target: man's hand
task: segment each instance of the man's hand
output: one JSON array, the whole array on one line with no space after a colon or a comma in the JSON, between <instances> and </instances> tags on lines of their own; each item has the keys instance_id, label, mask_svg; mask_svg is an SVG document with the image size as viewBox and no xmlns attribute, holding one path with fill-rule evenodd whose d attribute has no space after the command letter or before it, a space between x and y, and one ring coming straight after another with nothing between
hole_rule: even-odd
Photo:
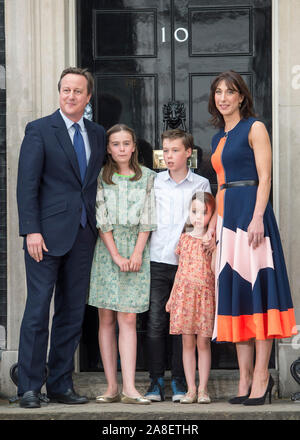
<instances>
[{"instance_id":1,"label":"man's hand","mask_svg":"<svg viewBox=\"0 0 300 440\"><path fill-rule=\"evenodd\" d=\"M29 254L35 261L39 262L43 260L43 251L48 252L48 250L46 246L43 238L41 234L39 233L31 233L33 234L28 234L26 237L27 249Z\"/></svg>"}]
</instances>

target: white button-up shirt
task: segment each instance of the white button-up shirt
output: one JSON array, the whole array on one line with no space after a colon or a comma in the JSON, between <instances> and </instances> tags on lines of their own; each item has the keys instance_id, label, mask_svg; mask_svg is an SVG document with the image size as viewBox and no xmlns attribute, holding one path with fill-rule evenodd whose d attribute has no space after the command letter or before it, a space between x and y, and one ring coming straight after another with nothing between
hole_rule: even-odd
<instances>
[{"instance_id":1,"label":"white button-up shirt","mask_svg":"<svg viewBox=\"0 0 300 440\"><path fill-rule=\"evenodd\" d=\"M154 183L157 219L157 230L152 233L150 243L150 257L151 261L159 262L176 265L178 264L178 256L174 253L188 215L189 207L193 195L197 190L211 193L210 183L207 179L194 173L190 169L186 176L181 182L177 183L172 179L168 171L158 173Z\"/></svg>"},{"instance_id":2,"label":"white button-up shirt","mask_svg":"<svg viewBox=\"0 0 300 440\"><path fill-rule=\"evenodd\" d=\"M89 159L91 154L91 150L88 137L87 131L82 117L78 122L78 123L80 127L80 131L82 135L84 142L85 150L86 154L87 164L89 163ZM67 117L62 111L60 108L60 113L66 125L72 144L73 144L74 135L75 133L75 129L73 125L75 123Z\"/></svg>"}]
</instances>

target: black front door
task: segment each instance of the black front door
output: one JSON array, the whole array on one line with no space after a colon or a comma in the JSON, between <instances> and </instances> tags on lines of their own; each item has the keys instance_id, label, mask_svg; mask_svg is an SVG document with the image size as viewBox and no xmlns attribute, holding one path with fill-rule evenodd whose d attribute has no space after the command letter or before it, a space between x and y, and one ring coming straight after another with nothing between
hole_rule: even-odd
<instances>
[{"instance_id":1,"label":"black front door","mask_svg":"<svg viewBox=\"0 0 300 440\"><path fill-rule=\"evenodd\" d=\"M213 189L216 190L216 178L210 163L210 142L215 130L209 123L210 116L207 111L210 83L218 73L231 69L239 71L247 82L253 95L257 114L264 120L270 132L272 111L271 28L271 0L88 0L78 0L78 65L89 68L94 74L96 89L93 101L93 119L107 128L118 122L125 123L136 130L141 158L146 166L152 168L152 149L160 149L160 135L163 130L163 106L172 100L180 101L184 105L186 113L186 129L192 133L199 152L196 172L210 179ZM97 361L97 312L88 306L83 332L81 369L93 369ZM213 368L236 368L235 352L232 344L213 344ZM138 354L137 369L145 369L145 362L143 344L146 313L138 318Z\"/></svg>"}]
</instances>

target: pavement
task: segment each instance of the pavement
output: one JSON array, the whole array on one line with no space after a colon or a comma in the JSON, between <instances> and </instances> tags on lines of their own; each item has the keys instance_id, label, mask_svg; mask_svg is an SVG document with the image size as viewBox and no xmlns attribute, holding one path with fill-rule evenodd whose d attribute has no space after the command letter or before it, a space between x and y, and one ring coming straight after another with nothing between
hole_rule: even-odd
<instances>
[{"instance_id":1,"label":"pavement","mask_svg":"<svg viewBox=\"0 0 300 440\"><path fill-rule=\"evenodd\" d=\"M275 369L270 371L275 381L272 398L272 404L267 403L261 406L246 407L242 405L232 405L228 403L228 398L234 396L238 386L239 372L234 370L211 371L208 389L212 400L212 404L187 404L173 403L171 399L170 372L166 372L165 379L166 400L162 402L153 402L149 405L124 404L120 403L106 404L100 404L95 401L96 396L105 392L106 388L106 380L103 372L74 373L73 378L75 390L81 395L89 397L89 402L82 405L69 405L54 403L42 404L42 408L32 409L20 408L18 403L9 403L8 397L0 394L0 429L2 421L46 421L66 421L70 420L87 421L115 421L123 421L130 424L132 420L139 424L143 421L165 421L171 423L171 421L238 420L300 420L300 402L294 402L289 398L280 398L278 383L278 373ZM149 383L148 373L142 372L136 372L136 385L141 394L145 394ZM121 384L121 376L118 372L119 383ZM46 392L43 387L42 392Z\"/></svg>"},{"instance_id":2,"label":"pavement","mask_svg":"<svg viewBox=\"0 0 300 440\"><path fill-rule=\"evenodd\" d=\"M118 421L122 420L127 421L133 421L154 420L158 421L191 420L197 421L204 420L300 420L300 403L293 402L289 399L278 399L272 400L272 404L267 403L261 406L247 407L240 405L231 405L227 401L223 400L214 401L210 404L192 404L184 405L170 401L166 401L147 405L140 405L116 403L110 404L99 404L92 400L88 403L81 405L68 405L55 403L43 404L41 408L33 409L24 409L19 407L18 403L10 404L5 398L0 401L0 421L7 420L79 420Z\"/></svg>"},{"instance_id":3,"label":"pavement","mask_svg":"<svg viewBox=\"0 0 300 440\"><path fill-rule=\"evenodd\" d=\"M159 439L176 438L180 440L184 438L198 439L206 435L222 438L227 435L240 437L242 433L249 431L250 436L264 433L275 438L279 436L293 435L300 426L294 422L300 420L300 404L287 399L275 399L272 403L254 407L245 407L241 405L231 405L225 400L214 401L210 404L191 404L185 405L168 400L163 402L146 405L140 405L116 403L110 404L99 404L92 400L88 403L81 405L68 405L55 403L43 404L41 408L35 409L24 409L19 407L18 403L9 404L7 400L0 400L0 428L9 438L52 439L70 438L74 440L86 438L90 440L101 440L118 438L124 439L148 439L152 437Z\"/></svg>"}]
</instances>

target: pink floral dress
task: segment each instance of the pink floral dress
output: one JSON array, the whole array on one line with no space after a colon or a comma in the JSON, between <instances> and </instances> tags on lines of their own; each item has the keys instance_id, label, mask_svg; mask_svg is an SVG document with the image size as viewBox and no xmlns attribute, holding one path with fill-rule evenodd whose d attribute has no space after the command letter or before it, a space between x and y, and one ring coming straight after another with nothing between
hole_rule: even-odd
<instances>
[{"instance_id":1,"label":"pink floral dress","mask_svg":"<svg viewBox=\"0 0 300 440\"><path fill-rule=\"evenodd\" d=\"M203 247L201 239L194 237L187 233L183 233L181 236L175 252L179 257L179 264L170 298L165 309L170 313L170 334L198 334L205 337L211 337L213 332L215 309L214 275L211 269L211 257L206 254Z\"/></svg>"}]
</instances>

